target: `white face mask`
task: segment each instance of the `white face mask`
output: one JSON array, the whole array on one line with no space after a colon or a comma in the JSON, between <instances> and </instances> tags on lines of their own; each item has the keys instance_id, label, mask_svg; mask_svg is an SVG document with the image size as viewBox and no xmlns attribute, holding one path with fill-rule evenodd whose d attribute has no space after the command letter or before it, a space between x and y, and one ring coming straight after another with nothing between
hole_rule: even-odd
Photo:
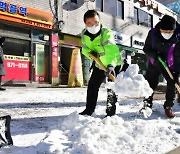
<instances>
[{"instance_id":1,"label":"white face mask","mask_svg":"<svg viewBox=\"0 0 180 154\"><path fill-rule=\"evenodd\" d=\"M100 24L96 25L98 26L93 25L95 26L87 27L88 32L92 34L97 34L99 32L100 28Z\"/></svg>"},{"instance_id":2,"label":"white face mask","mask_svg":"<svg viewBox=\"0 0 180 154\"><path fill-rule=\"evenodd\" d=\"M162 33L160 34L164 37L163 38L167 40L171 38L173 34L174 33Z\"/></svg>"}]
</instances>

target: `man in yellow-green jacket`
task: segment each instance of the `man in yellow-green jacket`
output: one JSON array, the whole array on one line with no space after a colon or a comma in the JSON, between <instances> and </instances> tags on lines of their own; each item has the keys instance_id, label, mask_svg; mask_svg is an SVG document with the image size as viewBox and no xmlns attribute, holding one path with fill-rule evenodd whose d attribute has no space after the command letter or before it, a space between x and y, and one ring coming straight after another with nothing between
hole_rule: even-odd
<instances>
[{"instance_id":1,"label":"man in yellow-green jacket","mask_svg":"<svg viewBox=\"0 0 180 154\"><path fill-rule=\"evenodd\" d=\"M95 56L99 56L102 63L106 66L108 71L105 73L96 63L91 76L88 84L87 93L87 98L86 109L82 112L79 114L84 115L92 115L95 109L97 101L99 88L102 83L106 77L108 77L110 73L114 73L114 75L118 74L120 70L121 60L121 56L118 48L115 43L113 32L109 29L105 28L101 23L100 25L100 17L97 11L95 10L88 10L84 15L84 21L86 28L82 31L81 35L82 43L82 54L83 54L90 59L89 55L88 57L88 52ZM111 116L115 114L116 108L117 97L114 92L110 89L108 89L107 92L108 95L107 100L107 106L106 110L107 116Z\"/></svg>"}]
</instances>

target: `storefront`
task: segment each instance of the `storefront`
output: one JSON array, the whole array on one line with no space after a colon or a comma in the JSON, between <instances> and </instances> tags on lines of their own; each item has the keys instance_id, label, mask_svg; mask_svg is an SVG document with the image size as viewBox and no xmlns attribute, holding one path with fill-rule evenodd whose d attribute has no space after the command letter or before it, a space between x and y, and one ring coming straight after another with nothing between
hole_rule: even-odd
<instances>
[{"instance_id":1,"label":"storefront","mask_svg":"<svg viewBox=\"0 0 180 154\"><path fill-rule=\"evenodd\" d=\"M140 70L139 74L140 73L144 75L146 71L147 65L148 62L147 57L143 51L143 48L145 44L145 40L137 37L132 36L132 47L137 49L137 51L135 55L132 59L132 64L138 64Z\"/></svg>"},{"instance_id":2,"label":"storefront","mask_svg":"<svg viewBox=\"0 0 180 154\"><path fill-rule=\"evenodd\" d=\"M3 45L3 49L4 51L6 76L3 77L4 82L12 81L17 82L50 82L51 72L50 64L51 60L51 45L50 41L52 30L52 14L47 12L27 7L17 4L13 4L9 2L0 1L0 35L6 39Z\"/></svg>"},{"instance_id":3,"label":"storefront","mask_svg":"<svg viewBox=\"0 0 180 154\"><path fill-rule=\"evenodd\" d=\"M59 47L59 70L60 84L63 85L67 85L68 83L68 78L70 66L71 57L73 49L77 48L81 48L81 41L80 37L78 37L70 35L65 34L61 34L60 36Z\"/></svg>"},{"instance_id":4,"label":"storefront","mask_svg":"<svg viewBox=\"0 0 180 154\"><path fill-rule=\"evenodd\" d=\"M140 69L140 72L138 73L144 74L146 69L146 66L147 58L143 51L142 51L144 44L144 40L133 36L128 35L114 31L114 35L116 43L121 51L122 59L126 59L129 64L138 64Z\"/></svg>"},{"instance_id":5,"label":"storefront","mask_svg":"<svg viewBox=\"0 0 180 154\"><path fill-rule=\"evenodd\" d=\"M131 64L131 61L133 53L137 52L137 50L131 47L131 36L126 34L120 33L116 31L112 31L114 32L114 35L115 41L119 48L121 53L122 59L123 61L123 59L127 59L128 63Z\"/></svg>"}]
</instances>

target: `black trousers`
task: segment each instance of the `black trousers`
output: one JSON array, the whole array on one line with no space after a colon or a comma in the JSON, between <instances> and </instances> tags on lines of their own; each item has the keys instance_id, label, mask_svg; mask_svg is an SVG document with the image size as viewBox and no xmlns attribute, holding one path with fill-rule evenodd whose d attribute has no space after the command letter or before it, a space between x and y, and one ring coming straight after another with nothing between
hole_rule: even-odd
<instances>
[{"instance_id":1,"label":"black trousers","mask_svg":"<svg viewBox=\"0 0 180 154\"><path fill-rule=\"evenodd\" d=\"M166 100L164 104L164 107L171 107L175 104L173 102L175 99L175 86L174 82L169 76L167 72L160 62L159 61L155 61L154 64L152 64L149 62L147 70L145 75L145 79L147 80L150 86L154 91L157 86L159 82L159 76L162 74L163 75L167 82L166 96ZM178 82L178 75L172 72L171 73L173 74L175 82Z\"/></svg>"},{"instance_id":2,"label":"black trousers","mask_svg":"<svg viewBox=\"0 0 180 154\"><path fill-rule=\"evenodd\" d=\"M87 91L87 98L86 109L89 113L93 113L95 109L97 102L98 95L99 89L101 85L105 79L106 77L104 71L96 67L94 67L93 70L92 74L89 81ZM116 76L118 74L120 70L120 66L116 66L115 68L115 72Z\"/></svg>"}]
</instances>

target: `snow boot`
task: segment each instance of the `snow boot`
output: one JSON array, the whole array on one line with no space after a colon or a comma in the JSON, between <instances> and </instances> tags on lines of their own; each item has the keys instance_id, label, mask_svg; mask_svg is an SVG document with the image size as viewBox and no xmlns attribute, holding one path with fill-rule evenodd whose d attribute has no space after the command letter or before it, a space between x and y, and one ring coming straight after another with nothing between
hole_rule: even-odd
<instances>
[{"instance_id":1,"label":"snow boot","mask_svg":"<svg viewBox=\"0 0 180 154\"><path fill-rule=\"evenodd\" d=\"M0 91L5 91L7 89L0 87Z\"/></svg>"},{"instance_id":2,"label":"snow boot","mask_svg":"<svg viewBox=\"0 0 180 154\"><path fill-rule=\"evenodd\" d=\"M0 147L6 146L9 145L13 145L13 141L11 136L10 129L11 116L9 115L1 117L0 118Z\"/></svg>"},{"instance_id":3,"label":"snow boot","mask_svg":"<svg viewBox=\"0 0 180 154\"><path fill-rule=\"evenodd\" d=\"M111 116L115 115L116 111L116 108L117 96L116 96L114 91L110 89L108 89L107 92L107 105L106 110L107 116Z\"/></svg>"},{"instance_id":4,"label":"snow boot","mask_svg":"<svg viewBox=\"0 0 180 154\"><path fill-rule=\"evenodd\" d=\"M91 112L86 109L78 114L82 115L86 115L91 116L93 112Z\"/></svg>"},{"instance_id":5,"label":"snow boot","mask_svg":"<svg viewBox=\"0 0 180 154\"><path fill-rule=\"evenodd\" d=\"M147 118L151 116L152 112L152 108L153 102L152 104L153 98L154 97L150 96L149 97L143 100L144 104L143 106L139 111L139 113L144 115L145 118Z\"/></svg>"},{"instance_id":6,"label":"snow boot","mask_svg":"<svg viewBox=\"0 0 180 154\"><path fill-rule=\"evenodd\" d=\"M165 107L165 112L166 116L170 118L174 118L175 117L175 113L173 111L172 107Z\"/></svg>"},{"instance_id":7,"label":"snow boot","mask_svg":"<svg viewBox=\"0 0 180 154\"><path fill-rule=\"evenodd\" d=\"M145 108L146 107L152 108L153 102L152 104L153 98L151 95L149 98L148 96L148 98L143 100Z\"/></svg>"}]
</instances>

